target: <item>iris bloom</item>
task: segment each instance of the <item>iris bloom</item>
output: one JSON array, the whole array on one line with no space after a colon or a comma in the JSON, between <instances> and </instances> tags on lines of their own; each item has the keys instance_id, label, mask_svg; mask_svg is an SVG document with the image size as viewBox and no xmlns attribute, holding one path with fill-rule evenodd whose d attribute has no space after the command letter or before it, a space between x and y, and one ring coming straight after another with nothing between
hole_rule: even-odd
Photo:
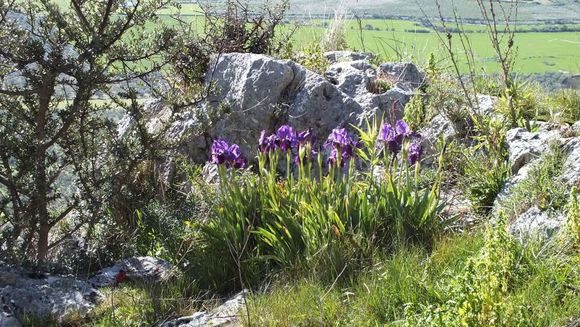
<instances>
[{"instance_id":1,"label":"iris bloom","mask_svg":"<svg viewBox=\"0 0 580 327\"><path fill-rule=\"evenodd\" d=\"M213 143L211 147L212 163L219 165L223 164L227 167L241 168L245 167L246 163L245 159L241 155L241 151L238 145L236 144L229 145L225 140L221 139L216 139Z\"/></svg>"},{"instance_id":2,"label":"iris bloom","mask_svg":"<svg viewBox=\"0 0 580 327\"><path fill-rule=\"evenodd\" d=\"M422 154L423 150L421 144L417 142L414 142L410 144L409 149L409 159L408 157L409 164L413 165L418 162L420 161Z\"/></svg>"},{"instance_id":3,"label":"iris bloom","mask_svg":"<svg viewBox=\"0 0 580 327\"><path fill-rule=\"evenodd\" d=\"M317 155L317 151L313 148L316 141L316 137L313 132L311 128L307 130L298 133L297 138L297 154L294 158L294 161L298 166L302 160L302 162L309 160L313 160ZM310 156L308 156L306 152L310 148Z\"/></svg>"},{"instance_id":4,"label":"iris bloom","mask_svg":"<svg viewBox=\"0 0 580 327\"><path fill-rule=\"evenodd\" d=\"M360 145L354 139L346 130L347 129L341 128L343 129L334 129L328 138L324 145L326 149L327 148L332 146L331 154L327 161L331 165L337 164L339 152L341 155L341 167L347 161L355 155L354 151Z\"/></svg>"},{"instance_id":5,"label":"iris bloom","mask_svg":"<svg viewBox=\"0 0 580 327\"><path fill-rule=\"evenodd\" d=\"M386 123L382 126L378 139L379 141L384 142L389 149L392 153L397 154L400 150L401 149L401 145L398 140L395 129L390 125L390 124Z\"/></svg>"},{"instance_id":6,"label":"iris bloom","mask_svg":"<svg viewBox=\"0 0 580 327\"><path fill-rule=\"evenodd\" d=\"M278 146L282 152L286 152L297 145L297 138L296 134L292 128L287 125L283 125L277 130L276 135L277 139L276 142Z\"/></svg>"},{"instance_id":7,"label":"iris bloom","mask_svg":"<svg viewBox=\"0 0 580 327\"><path fill-rule=\"evenodd\" d=\"M267 131L263 130L260 135L258 148L261 153L268 153L274 151L276 148L277 138L275 134L269 135L271 136L266 136L266 132Z\"/></svg>"},{"instance_id":8,"label":"iris bloom","mask_svg":"<svg viewBox=\"0 0 580 327\"><path fill-rule=\"evenodd\" d=\"M421 137L418 133L412 131L406 122L402 120L398 120L394 127L387 123L383 124L380 134L378 138L378 141L385 143L386 147L388 147L391 152L396 155L400 152L405 139Z\"/></svg>"}]
</instances>

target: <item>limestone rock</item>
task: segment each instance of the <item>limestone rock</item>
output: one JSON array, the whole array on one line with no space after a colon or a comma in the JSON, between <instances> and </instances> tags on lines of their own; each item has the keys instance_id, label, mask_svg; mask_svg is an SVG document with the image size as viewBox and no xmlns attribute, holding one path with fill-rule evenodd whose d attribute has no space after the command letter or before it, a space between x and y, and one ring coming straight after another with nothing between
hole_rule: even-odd
<instances>
[{"instance_id":1,"label":"limestone rock","mask_svg":"<svg viewBox=\"0 0 580 327\"><path fill-rule=\"evenodd\" d=\"M413 94L415 89L408 83L399 83L392 89L382 94L374 94L368 91L368 84L375 78L376 72L370 64L362 60L344 61L332 65L325 77L311 71L292 61L276 59L265 55L238 53L231 53L213 57L206 85L214 91L205 103L191 112L183 114L170 130L169 138L184 138L180 150L195 162L201 163L209 159L209 152L212 141L217 138L223 138L230 142L239 144L243 154L253 159L260 132L264 130L271 132L283 124L289 124L299 131L312 128L319 140L325 139L333 128L362 124L365 118L386 114L389 118L398 119L403 116L403 108ZM414 65L408 63L403 65L416 74L421 74ZM409 73L406 80L412 82L412 77Z\"/></svg>"},{"instance_id":2,"label":"limestone rock","mask_svg":"<svg viewBox=\"0 0 580 327\"><path fill-rule=\"evenodd\" d=\"M242 326L242 322L240 320L240 315L245 306L245 299L248 291L242 291L211 312L197 312L190 316L180 318L163 323L158 327L191 327L214 326Z\"/></svg>"},{"instance_id":3,"label":"limestone rock","mask_svg":"<svg viewBox=\"0 0 580 327\"><path fill-rule=\"evenodd\" d=\"M495 96L479 94L478 93L477 97L479 109L479 114L489 117L493 116L496 114L496 110L499 100L499 98Z\"/></svg>"},{"instance_id":4,"label":"limestone rock","mask_svg":"<svg viewBox=\"0 0 580 327\"><path fill-rule=\"evenodd\" d=\"M0 327L22 327L22 325L19 320L12 315L0 311Z\"/></svg>"},{"instance_id":5,"label":"limestone rock","mask_svg":"<svg viewBox=\"0 0 580 327\"><path fill-rule=\"evenodd\" d=\"M426 128L420 130L419 133L422 137L422 142L424 154L424 158L428 158L436 153L436 149L437 143L440 138L443 138L446 142L450 142L456 139L458 134L455 127L453 123L446 115L442 114L437 114L431 121Z\"/></svg>"},{"instance_id":6,"label":"limestone rock","mask_svg":"<svg viewBox=\"0 0 580 327\"><path fill-rule=\"evenodd\" d=\"M0 286L0 303L4 317L0 319L4 323L16 323L8 315L32 314L41 317L50 315L59 319L72 312L78 313L82 315L88 313L101 300L102 296L90 283L72 277L34 274L22 270L10 268L6 266L0 266L0 273L3 277Z\"/></svg>"},{"instance_id":7,"label":"limestone rock","mask_svg":"<svg viewBox=\"0 0 580 327\"><path fill-rule=\"evenodd\" d=\"M568 140L564 143L563 148L567 154L567 158L564 164L561 179L571 186L580 186L580 137L576 137Z\"/></svg>"},{"instance_id":8,"label":"limestone rock","mask_svg":"<svg viewBox=\"0 0 580 327\"><path fill-rule=\"evenodd\" d=\"M558 129L553 129L549 124L542 123L538 132L530 132L523 128L516 128L508 131L506 137L508 148L512 174L516 174L522 167L538 158L543 153L549 150L550 143L559 141L561 137L560 130Z\"/></svg>"},{"instance_id":9,"label":"limestone rock","mask_svg":"<svg viewBox=\"0 0 580 327\"><path fill-rule=\"evenodd\" d=\"M403 63L397 62L388 62L390 63L385 63L380 66L378 76L389 80L403 89L413 88L417 88L422 86L425 82L426 78L425 74L418 69L417 66L412 63L408 62Z\"/></svg>"},{"instance_id":10,"label":"limestone rock","mask_svg":"<svg viewBox=\"0 0 580 327\"><path fill-rule=\"evenodd\" d=\"M116 281L116 275L122 270L124 271L129 279L138 280L161 281L170 276L172 266L169 262L151 257L133 257L121 261L110 267L103 269L94 276L89 279L89 282L96 287L100 287L114 285Z\"/></svg>"}]
</instances>

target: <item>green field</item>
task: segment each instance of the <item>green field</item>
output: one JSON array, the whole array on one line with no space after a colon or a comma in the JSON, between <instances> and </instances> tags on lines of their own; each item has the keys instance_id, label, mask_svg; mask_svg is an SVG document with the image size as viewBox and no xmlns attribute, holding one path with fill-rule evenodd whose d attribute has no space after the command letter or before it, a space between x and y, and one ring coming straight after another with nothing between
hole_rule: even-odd
<instances>
[{"instance_id":1,"label":"green field","mask_svg":"<svg viewBox=\"0 0 580 327\"><path fill-rule=\"evenodd\" d=\"M332 14L339 5L344 5L349 11L362 15L375 15L396 17L407 16L417 18L424 17L423 12L430 17L438 17L437 5L435 0L343 0L339 1L333 0L292 0L291 12L295 14L309 16L307 15ZM548 20L573 20L578 21L580 16L580 1L576 0L518 0L518 19L531 21ZM443 15L447 17L452 17L454 7L463 18L477 18L481 16L476 0L458 0L454 1L444 0L439 0ZM504 7L509 7L509 1L503 1ZM203 2L208 0L199 0Z\"/></svg>"},{"instance_id":2,"label":"green field","mask_svg":"<svg viewBox=\"0 0 580 327\"><path fill-rule=\"evenodd\" d=\"M445 62L448 55L443 49L440 41L434 30L421 26L416 21L406 20L380 19L368 19L362 21L362 26L372 30L363 30L364 47L361 39L358 24L355 20L348 20L345 28L348 45L351 49L371 51L393 60L403 60L408 59L424 63L432 52L439 61ZM580 73L580 32L526 32L516 34L515 45L517 52L515 71L525 74L536 73L557 72ZM487 33L476 33L485 30L484 25L466 25L464 29L474 31L468 34L480 68L488 73L495 73L498 69ZM294 48L297 49L319 41L325 31L325 26L329 24L331 20L316 19L305 21L293 21L285 26L285 29L294 28L295 24L299 26L293 38ZM184 5L181 10L184 19L193 22L200 27L203 23L203 17L198 15L199 7L191 5ZM168 24L175 21L167 11L159 16ZM460 54L462 50L459 43L458 35L452 40L456 51ZM517 26L519 30L525 31L532 28L545 25L526 25ZM429 31L429 33L416 33L415 30ZM579 24L568 24L567 26L577 28Z\"/></svg>"},{"instance_id":3,"label":"green field","mask_svg":"<svg viewBox=\"0 0 580 327\"><path fill-rule=\"evenodd\" d=\"M368 24L380 30L363 30L364 48L361 40L359 30L356 21L349 21L346 28L346 34L349 47L360 50L365 50L386 55L387 58L400 59L412 59L421 62L427 59L432 51L439 60L447 57L436 34L432 29L429 33L416 33L408 31L418 29L425 30L425 27L417 27L413 21L393 20L364 20L363 26ZM580 32L542 32L540 33L517 33L515 40L515 46L517 50L517 58L515 70L521 73L567 72L576 73L580 72ZM492 72L497 71L497 66L494 60L494 54L487 33L470 33L469 36L477 61L486 72ZM313 21L310 25L301 27L295 35L295 44L306 44L318 40L325 31L321 21ZM462 52L457 35L453 40L457 53ZM468 26L472 29L484 29L483 25L480 27ZM523 30L528 26L522 26Z\"/></svg>"}]
</instances>

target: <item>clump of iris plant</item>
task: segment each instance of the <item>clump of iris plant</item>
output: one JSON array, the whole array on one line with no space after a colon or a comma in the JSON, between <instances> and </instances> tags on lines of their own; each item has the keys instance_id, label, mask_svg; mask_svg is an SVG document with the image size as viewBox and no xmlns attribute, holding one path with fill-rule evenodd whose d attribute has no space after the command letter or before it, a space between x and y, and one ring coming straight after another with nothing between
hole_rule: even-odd
<instances>
[{"instance_id":1,"label":"clump of iris plant","mask_svg":"<svg viewBox=\"0 0 580 327\"><path fill-rule=\"evenodd\" d=\"M410 140L411 142L408 149L408 162L412 165L420 161L422 154L422 147L418 140L421 136L417 133L411 130L407 123L402 120L398 120L394 127L388 123L382 125L378 138L378 142L384 146L384 148L389 150L395 158L400 153L406 140Z\"/></svg>"},{"instance_id":2,"label":"clump of iris plant","mask_svg":"<svg viewBox=\"0 0 580 327\"><path fill-rule=\"evenodd\" d=\"M326 148L332 147L330 156L327 160L329 165L339 165L342 167L349 160L355 156L355 150L360 144L347 132L345 128L340 129L335 129L332 131L324 145L325 149Z\"/></svg>"},{"instance_id":3,"label":"clump of iris plant","mask_svg":"<svg viewBox=\"0 0 580 327\"><path fill-rule=\"evenodd\" d=\"M224 165L229 168L229 167L238 168L244 168L246 165L246 160L242 157L240 147L236 144L228 144L225 140L221 139L216 139L213 143L211 147L212 163L219 165Z\"/></svg>"},{"instance_id":4,"label":"clump of iris plant","mask_svg":"<svg viewBox=\"0 0 580 327\"><path fill-rule=\"evenodd\" d=\"M312 129L300 132L296 132L291 126L283 125L277 129L275 133L267 135L265 130L261 132L258 142L258 150L264 159L272 154L277 162L277 153L285 154L288 160L287 166L289 172L290 159L293 155L295 165L300 165L313 160L318 154L315 147L316 139ZM383 124L378 135L378 144L393 155L392 160L404 149L404 153L410 165L414 165L421 160L423 150L419 141L420 135L412 130L405 121L399 120L393 125L387 123ZM324 149L330 149L330 154L327 160L328 165L342 167L350 160L356 156L356 149L360 147L360 143L344 128L334 129L328 137L324 144ZM247 164L241 155L239 146L235 144L230 145L222 139L217 139L212 146L212 163L228 167L241 168ZM405 142L409 142L407 147Z\"/></svg>"}]
</instances>

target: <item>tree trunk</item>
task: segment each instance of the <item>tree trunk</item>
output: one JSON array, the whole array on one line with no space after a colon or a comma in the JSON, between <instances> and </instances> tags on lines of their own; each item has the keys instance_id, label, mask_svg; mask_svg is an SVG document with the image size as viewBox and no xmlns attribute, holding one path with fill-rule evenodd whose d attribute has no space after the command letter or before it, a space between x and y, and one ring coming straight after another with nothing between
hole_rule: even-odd
<instances>
[{"instance_id":1,"label":"tree trunk","mask_svg":"<svg viewBox=\"0 0 580 327\"><path fill-rule=\"evenodd\" d=\"M48 246L50 226L50 218L48 210L48 196L49 188L46 170L46 150L45 146L46 138L46 122L49 116L50 101L54 91L55 80L53 74L47 73L43 81L43 86L39 91L39 110L36 116L36 125L35 134L36 140L35 159L35 192L36 222L33 227L38 231L37 249L37 261L41 262L45 261L48 253Z\"/></svg>"}]
</instances>

